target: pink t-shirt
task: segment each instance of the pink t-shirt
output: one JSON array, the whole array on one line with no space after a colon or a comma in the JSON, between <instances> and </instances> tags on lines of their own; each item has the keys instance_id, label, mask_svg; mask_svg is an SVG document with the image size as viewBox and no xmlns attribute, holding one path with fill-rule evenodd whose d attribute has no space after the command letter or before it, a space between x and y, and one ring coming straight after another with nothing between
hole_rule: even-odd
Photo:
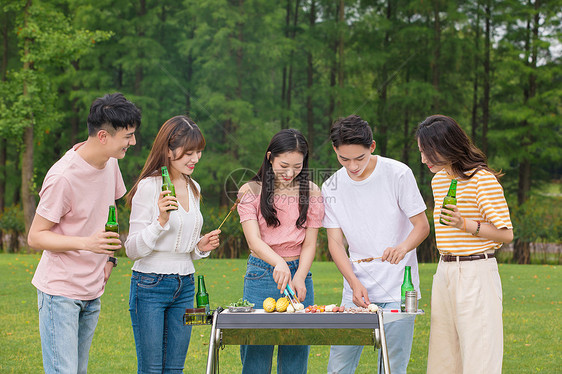
<instances>
[{"instance_id":1,"label":"pink t-shirt","mask_svg":"<svg viewBox=\"0 0 562 374\"><path fill-rule=\"evenodd\" d=\"M125 194L126 190L118 164L117 159L110 158L103 169L97 169L85 161L76 151L83 143L76 145L51 167L44 180L36 213L46 219L56 224L50 230L61 235L86 237L104 228L108 214L108 207ZM55 252L44 250L31 283L44 293L82 300L92 300L102 295L104 288L104 269L108 256L82 250Z\"/></svg>"},{"instance_id":2,"label":"pink t-shirt","mask_svg":"<svg viewBox=\"0 0 562 374\"><path fill-rule=\"evenodd\" d=\"M309 199L309 207L307 215L307 219L302 229L297 228L296 223L299 216L299 211L298 196L275 195L274 200L274 206L277 211L277 217L281 224L278 227L268 226L260 211L260 195L254 195L249 191L238 205L238 211L241 223L250 220L256 220L258 223L262 240L267 244L278 254L283 257L291 257L300 255L302 244L305 238L305 228L318 228L322 227L322 221L324 214L324 205L322 196L311 196Z\"/></svg>"}]
</instances>

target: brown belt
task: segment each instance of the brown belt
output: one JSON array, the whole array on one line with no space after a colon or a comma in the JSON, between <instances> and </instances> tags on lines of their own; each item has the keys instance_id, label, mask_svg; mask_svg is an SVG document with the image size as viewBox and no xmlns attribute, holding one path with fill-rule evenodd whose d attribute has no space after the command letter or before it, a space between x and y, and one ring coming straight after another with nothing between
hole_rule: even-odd
<instances>
[{"instance_id":1,"label":"brown belt","mask_svg":"<svg viewBox=\"0 0 562 374\"><path fill-rule=\"evenodd\" d=\"M457 257L459 262L460 261L468 261L479 260L489 258L494 258L496 254L490 253L492 254L476 254L464 256L444 255L441 256L442 261L448 262L452 262L457 261Z\"/></svg>"}]
</instances>

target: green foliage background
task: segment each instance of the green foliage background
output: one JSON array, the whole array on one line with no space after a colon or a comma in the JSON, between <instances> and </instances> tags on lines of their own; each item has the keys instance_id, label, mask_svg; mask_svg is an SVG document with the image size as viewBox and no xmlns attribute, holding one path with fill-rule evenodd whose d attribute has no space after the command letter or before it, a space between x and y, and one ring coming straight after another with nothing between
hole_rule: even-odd
<instances>
[{"instance_id":1,"label":"green foliage background","mask_svg":"<svg viewBox=\"0 0 562 374\"><path fill-rule=\"evenodd\" d=\"M27 192L36 196L48 168L72 145L87 138L86 119L91 101L105 93L121 91L142 109L143 121L137 144L120 163L127 186L134 184L161 123L174 115L186 113L198 122L208 143L194 176L203 188L206 221L216 223L232 202L224 188L232 172L241 169L257 170L270 137L284 127L300 129L309 140L316 183L338 168L328 137L329 126L337 117L359 114L372 125L377 145L376 153L402 161L412 167L429 208L431 204L430 174L420 162L414 135L417 124L432 113L452 115L488 155L491 167L505 171L502 181L516 224L516 235L530 241L531 219L538 213L538 204L523 204L533 195L540 201L545 184L556 188L550 205L560 210L561 140L561 0L543 1L505 0L430 1L410 0L288 0L280 1L184 0L180 1L70 0L0 0L2 66L0 86L0 209L17 209ZM22 152L30 145L34 149L32 191L21 191ZM225 253L244 253L242 235L233 218L227 229L233 236ZM556 227L545 225L538 240L560 242L560 223ZM419 249L424 260L431 259L432 237ZM26 145L22 136L31 125L34 135L33 143ZM121 225L126 228L127 209L120 205Z\"/></svg>"}]
</instances>

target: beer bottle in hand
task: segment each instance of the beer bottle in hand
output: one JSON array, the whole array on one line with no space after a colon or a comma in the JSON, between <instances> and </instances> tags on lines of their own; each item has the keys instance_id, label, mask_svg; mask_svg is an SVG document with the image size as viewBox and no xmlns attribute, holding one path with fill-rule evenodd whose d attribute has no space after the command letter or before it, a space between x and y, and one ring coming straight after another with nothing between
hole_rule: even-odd
<instances>
[{"instance_id":1,"label":"beer bottle in hand","mask_svg":"<svg viewBox=\"0 0 562 374\"><path fill-rule=\"evenodd\" d=\"M409 266L405 266L404 277L404 279L401 288L401 311L405 313L405 301L406 291L413 291L415 290L414 286L412 282L411 273L411 267Z\"/></svg>"},{"instance_id":2,"label":"beer bottle in hand","mask_svg":"<svg viewBox=\"0 0 562 374\"><path fill-rule=\"evenodd\" d=\"M457 185L457 181L456 179L452 179L447 195L445 196L443 201L442 208L446 205L457 205L456 190ZM440 217L440 223L444 225L445 225L444 221ZM444 214L446 213L441 212L442 216L443 215L451 216L448 214Z\"/></svg>"},{"instance_id":3,"label":"beer bottle in hand","mask_svg":"<svg viewBox=\"0 0 562 374\"><path fill-rule=\"evenodd\" d=\"M175 188L171 181L168 171L166 166L162 166L161 170L162 172L162 192L168 190L172 192L166 196L170 195L176 197ZM170 208L166 210L168 211L176 210L173 208Z\"/></svg>"},{"instance_id":4,"label":"beer bottle in hand","mask_svg":"<svg viewBox=\"0 0 562 374\"><path fill-rule=\"evenodd\" d=\"M196 295L196 300L197 308L205 308L206 313L208 314L210 310L209 300L209 296L206 290L204 279L204 275L199 275L198 278L198 291Z\"/></svg>"},{"instance_id":5,"label":"beer bottle in hand","mask_svg":"<svg viewBox=\"0 0 562 374\"><path fill-rule=\"evenodd\" d=\"M119 233L119 226L116 217L116 209L115 205L110 205L109 208L108 219L106 224L105 225L105 231Z\"/></svg>"}]
</instances>

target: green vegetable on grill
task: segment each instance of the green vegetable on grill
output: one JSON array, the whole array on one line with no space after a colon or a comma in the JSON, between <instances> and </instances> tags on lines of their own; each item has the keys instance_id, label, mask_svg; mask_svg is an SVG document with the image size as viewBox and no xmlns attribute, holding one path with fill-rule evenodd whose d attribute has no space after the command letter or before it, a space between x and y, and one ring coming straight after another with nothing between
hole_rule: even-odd
<instances>
[{"instance_id":1,"label":"green vegetable on grill","mask_svg":"<svg viewBox=\"0 0 562 374\"><path fill-rule=\"evenodd\" d=\"M236 302L232 303L228 306L233 307L253 307L254 305L255 304L251 303L246 300L242 298L241 298Z\"/></svg>"}]
</instances>

